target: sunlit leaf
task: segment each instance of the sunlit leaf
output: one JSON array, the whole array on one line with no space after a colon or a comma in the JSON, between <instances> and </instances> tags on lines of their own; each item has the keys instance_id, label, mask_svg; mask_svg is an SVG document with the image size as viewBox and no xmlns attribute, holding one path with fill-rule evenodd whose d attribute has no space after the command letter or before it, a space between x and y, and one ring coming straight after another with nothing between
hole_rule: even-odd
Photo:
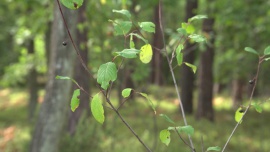
<instances>
[{"instance_id":1,"label":"sunlit leaf","mask_svg":"<svg viewBox=\"0 0 270 152\"><path fill-rule=\"evenodd\" d=\"M182 28L185 29L188 34L190 34L194 33L195 29L193 25L186 23L182 23Z\"/></svg>"},{"instance_id":2,"label":"sunlit leaf","mask_svg":"<svg viewBox=\"0 0 270 152\"><path fill-rule=\"evenodd\" d=\"M207 148L207 152L210 151L221 151L221 148L217 146L213 147L209 147Z\"/></svg>"},{"instance_id":3,"label":"sunlit leaf","mask_svg":"<svg viewBox=\"0 0 270 152\"><path fill-rule=\"evenodd\" d=\"M117 69L115 63L111 62L107 62L109 63L102 64L99 68L97 75L97 81L100 85L101 83L101 87L106 90L108 88L110 80L111 81L115 81L117 77Z\"/></svg>"},{"instance_id":4,"label":"sunlit leaf","mask_svg":"<svg viewBox=\"0 0 270 152\"><path fill-rule=\"evenodd\" d=\"M139 24L140 28L145 31L147 32L154 33L155 33L155 24L151 22L142 22L140 23Z\"/></svg>"},{"instance_id":5,"label":"sunlit leaf","mask_svg":"<svg viewBox=\"0 0 270 152\"><path fill-rule=\"evenodd\" d=\"M267 61L270 60L270 57L266 58L263 60Z\"/></svg>"},{"instance_id":6,"label":"sunlit leaf","mask_svg":"<svg viewBox=\"0 0 270 152\"><path fill-rule=\"evenodd\" d=\"M141 93L139 94L146 98L154 112L156 115L156 110L154 104L153 103L149 97L146 93Z\"/></svg>"},{"instance_id":7,"label":"sunlit leaf","mask_svg":"<svg viewBox=\"0 0 270 152\"><path fill-rule=\"evenodd\" d=\"M124 98L129 97L132 89L131 88L127 88L122 91L122 95Z\"/></svg>"},{"instance_id":8,"label":"sunlit leaf","mask_svg":"<svg viewBox=\"0 0 270 152\"><path fill-rule=\"evenodd\" d=\"M105 120L104 111L101 99L100 100L99 94L96 94L93 98L91 102L91 111L93 116L99 123L103 124L104 120Z\"/></svg>"},{"instance_id":9,"label":"sunlit leaf","mask_svg":"<svg viewBox=\"0 0 270 152\"><path fill-rule=\"evenodd\" d=\"M140 50L134 49L124 49L124 50L120 52L116 52L117 54L123 57L128 58L136 58L138 53L140 52Z\"/></svg>"},{"instance_id":10,"label":"sunlit leaf","mask_svg":"<svg viewBox=\"0 0 270 152\"><path fill-rule=\"evenodd\" d=\"M264 54L265 55L270 55L270 47L269 45L266 49L265 47Z\"/></svg>"},{"instance_id":11,"label":"sunlit leaf","mask_svg":"<svg viewBox=\"0 0 270 152\"><path fill-rule=\"evenodd\" d=\"M166 129L165 129L161 131L159 135L159 137L162 143L164 143L167 147L169 144L171 139L170 138L170 132Z\"/></svg>"},{"instance_id":12,"label":"sunlit leaf","mask_svg":"<svg viewBox=\"0 0 270 152\"><path fill-rule=\"evenodd\" d=\"M205 15L197 15L193 17L188 20L188 22L193 22L191 21L202 19L206 19L208 17Z\"/></svg>"},{"instance_id":13,"label":"sunlit leaf","mask_svg":"<svg viewBox=\"0 0 270 152\"><path fill-rule=\"evenodd\" d=\"M235 113L235 120L236 122L241 123L242 122L242 118L244 114L244 111L241 107L237 109Z\"/></svg>"},{"instance_id":14,"label":"sunlit leaf","mask_svg":"<svg viewBox=\"0 0 270 152\"><path fill-rule=\"evenodd\" d=\"M188 36L190 37L189 38L194 41L197 42L202 42L206 40L205 37L204 37L201 35L196 34L192 34Z\"/></svg>"},{"instance_id":15,"label":"sunlit leaf","mask_svg":"<svg viewBox=\"0 0 270 152\"><path fill-rule=\"evenodd\" d=\"M130 20L131 16L131 15L129 11L127 10L113 10L113 12L122 14L129 18Z\"/></svg>"},{"instance_id":16,"label":"sunlit leaf","mask_svg":"<svg viewBox=\"0 0 270 152\"><path fill-rule=\"evenodd\" d=\"M145 44L145 45L141 47L140 58L141 61L146 64L150 62L152 58L153 53L152 48L153 47L149 44Z\"/></svg>"},{"instance_id":17,"label":"sunlit leaf","mask_svg":"<svg viewBox=\"0 0 270 152\"><path fill-rule=\"evenodd\" d=\"M261 105L256 102L254 102L250 105L252 105L258 113L262 113L262 109L263 110L261 106Z\"/></svg>"},{"instance_id":18,"label":"sunlit leaf","mask_svg":"<svg viewBox=\"0 0 270 152\"><path fill-rule=\"evenodd\" d=\"M245 51L258 55L259 55L257 51L250 47L245 47Z\"/></svg>"},{"instance_id":19,"label":"sunlit leaf","mask_svg":"<svg viewBox=\"0 0 270 152\"><path fill-rule=\"evenodd\" d=\"M196 73L197 67L196 66L186 62L184 62L186 66L190 67L194 73Z\"/></svg>"},{"instance_id":20,"label":"sunlit leaf","mask_svg":"<svg viewBox=\"0 0 270 152\"><path fill-rule=\"evenodd\" d=\"M79 99L80 93L80 89L75 89L77 90L74 90L71 101L70 106L72 111L74 112L78 107L80 103L80 97Z\"/></svg>"},{"instance_id":21,"label":"sunlit leaf","mask_svg":"<svg viewBox=\"0 0 270 152\"><path fill-rule=\"evenodd\" d=\"M185 133L189 135L193 135L194 133L194 128L192 126L188 125L189 126L185 126L177 127L178 132L181 133Z\"/></svg>"},{"instance_id":22,"label":"sunlit leaf","mask_svg":"<svg viewBox=\"0 0 270 152\"><path fill-rule=\"evenodd\" d=\"M166 115L164 114L160 114L159 116L163 117L165 120L173 124L175 124L175 122Z\"/></svg>"},{"instance_id":23,"label":"sunlit leaf","mask_svg":"<svg viewBox=\"0 0 270 152\"><path fill-rule=\"evenodd\" d=\"M60 0L61 3L66 7L70 9L78 9L81 5L82 7L83 1L83 0Z\"/></svg>"}]
</instances>

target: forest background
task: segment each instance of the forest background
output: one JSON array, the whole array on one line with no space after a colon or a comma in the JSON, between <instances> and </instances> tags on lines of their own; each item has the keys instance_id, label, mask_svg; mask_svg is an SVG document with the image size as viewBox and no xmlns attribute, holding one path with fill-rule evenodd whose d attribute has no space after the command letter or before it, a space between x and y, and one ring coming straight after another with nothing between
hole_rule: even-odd
<instances>
[{"instance_id":1,"label":"forest background","mask_svg":"<svg viewBox=\"0 0 270 152\"><path fill-rule=\"evenodd\" d=\"M97 94L96 80L92 79L85 70L77 57L63 23L57 3L48 0L40 1L29 0L25 1L5 0L0 5L0 111L0 150L5 152L28 151L36 152L43 148L47 151L118 151L143 151L143 148L137 140L125 127L117 116L109 108L105 109L106 120L103 125L98 124L92 117L89 106L89 96L82 91L80 98L82 102L75 112L71 112L69 107L72 91L77 87L66 81L55 79L55 74L72 77L90 94ZM199 44L189 41L185 44L184 55L184 61L197 66L198 70L194 75L191 68L184 65L175 68L175 76L178 82L182 101L189 124L195 128L194 141L196 149L200 149L202 145L223 147L235 124L234 115L237 108L246 104L252 91L252 81L257 69L258 58L252 54L244 51L245 47L251 47L262 53L269 44L270 0L189 0L183 1L171 0L162 2L162 15L167 49L171 51L178 37L176 29L181 27L181 23L198 14L208 15L207 19L195 22L192 28L196 33L201 33L208 41ZM171 142L169 146L163 145L159 139L159 131L168 127L168 123L158 115L164 113L183 126L178 100L173 85L173 81L164 55L158 51L164 48L159 23L159 8L158 1L128 0L88 0L77 10L69 10L62 6L67 21L76 44L79 48L82 59L95 77L100 65L113 59L114 53L123 50L126 45L125 38L117 35L114 31L113 24L109 21L121 16L111 11L125 9L131 12L133 20L137 22L150 21L156 24L155 33L145 35L153 47L153 57L150 64L143 64L137 59L127 60L119 70L117 79L112 90L112 102L119 106L124 100L120 92L125 88L133 88L137 91L146 92L156 107L157 115L153 112L144 99L134 94L122 107L121 112L153 151L184 151L189 148L175 136L171 137ZM248 113L247 117L236 132L226 151L270 151L267 116L270 115L269 92L269 83L270 63L266 62L262 64L254 96L254 101L262 105L263 113L258 113L252 108ZM41 104L45 106L46 101L58 101L54 107L48 104L47 110L42 110ZM45 142L47 138L56 142L48 143L49 148L40 143ZM54 118L42 125L42 120L47 117ZM141 41L134 39L136 46L142 46ZM42 132L42 130L58 132L57 134Z\"/></svg>"}]
</instances>

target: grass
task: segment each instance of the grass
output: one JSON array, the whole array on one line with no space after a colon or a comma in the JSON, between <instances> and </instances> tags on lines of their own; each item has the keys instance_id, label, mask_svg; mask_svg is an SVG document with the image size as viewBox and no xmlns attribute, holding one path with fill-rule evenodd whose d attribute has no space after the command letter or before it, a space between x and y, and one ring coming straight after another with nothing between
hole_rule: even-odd
<instances>
[{"instance_id":1,"label":"grass","mask_svg":"<svg viewBox=\"0 0 270 152\"><path fill-rule=\"evenodd\" d=\"M185 152L190 150L179 139L176 133L171 132L171 142L169 146L162 144L159 139L159 131L170 126L174 126L158 115L162 113L167 115L176 122L176 126L181 126L183 123L174 93L172 93L173 89L169 87L162 90L155 88L151 88L149 92L150 97L155 105L157 105L157 115L154 114L147 101L143 98L138 96L135 101L129 101L121 108L120 112L147 145L155 152L174 152L178 151ZM63 134L60 144L60 152L123 152L128 151L132 152L145 151L137 140L116 116L112 110L105 108L106 120L104 125L100 125L92 118L82 118L78 127L76 134L72 137L66 133ZM0 91L0 152L27 152L31 136L31 131L34 125L27 120L27 95L25 91L4 89ZM201 139L203 136L203 146L205 149L210 146L218 146L223 147L235 124L234 117L234 111L230 109L231 103L230 98L223 96L216 96L214 101L215 109L215 122L212 123L206 120L196 120L192 114L187 116L188 123L194 127L195 132L192 137L197 151L201 151L202 142ZM231 152L270 152L270 134L269 130L270 122L267 121L270 116L270 104L267 102L262 105L264 110L262 114L257 113L254 109L251 109L241 125L240 125L228 146L226 151ZM187 139L187 135L183 135L183 139Z\"/></svg>"}]
</instances>

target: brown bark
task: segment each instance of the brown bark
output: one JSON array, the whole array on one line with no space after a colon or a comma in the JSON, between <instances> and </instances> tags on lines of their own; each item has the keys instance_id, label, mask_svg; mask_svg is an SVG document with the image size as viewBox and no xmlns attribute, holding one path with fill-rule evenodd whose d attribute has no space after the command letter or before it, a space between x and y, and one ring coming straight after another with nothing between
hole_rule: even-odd
<instances>
[{"instance_id":1,"label":"brown bark","mask_svg":"<svg viewBox=\"0 0 270 152\"><path fill-rule=\"evenodd\" d=\"M232 96L233 104L233 108L236 109L242 104L243 97L244 81L240 79L235 79L234 81L233 79L232 86Z\"/></svg>"},{"instance_id":2,"label":"brown bark","mask_svg":"<svg viewBox=\"0 0 270 152\"><path fill-rule=\"evenodd\" d=\"M42 103L37 122L30 147L30 152L58 152L58 145L60 137L60 134L63 129L63 125L66 120L67 111L70 100L70 95L72 83L71 81L59 80L55 79L56 75L60 75L72 77L75 54L71 44L64 46L62 44L63 40L67 39L68 37L60 12L55 1L54 16L54 20L52 26L51 40L50 59L49 74L48 81L46 85L46 93L44 98L44 102ZM73 35L74 28L76 24L76 11L71 11L63 7L63 13L66 18L72 34Z\"/></svg>"},{"instance_id":3,"label":"brown bark","mask_svg":"<svg viewBox=\"0 0 270 152\"><path fill-rule=\"evenodd\" d=\"M82 115L84 111L89 115L90 114L89 101L89 95L82 91L80 93L80 104L78 108L77 108L75 112L70 111L69 118L69 122L68 129L70 134L73 135L75 134L76 128ZM83 67L79 59L77 58L76 57L75 72L74 77L75 79L78 83L84 90L90 94L90 78L87 72ZM87 36L87 30L85 26L83 29L77 29L77 45L78 43L80 47L81 46L79 51L83 61L87 66L88 61L88 57ZM86 4L84 4L78 11L78 24L85 24L85 23L87 19L85 10ZM77 88L76 84L72 87L77 90Z\"/></svg>"},{"instance_id":4,"label":"brown bark","mask_svg":"<svg viewBox=\"0 0 270 152\"><path fill-rule=\"evenodd\" d=\"M206 35L210 36L210 39L208 44L206 48L201 54L200 58L199 77L199 99L198 103L197 116L196 114L197 119L204 118L205 118L211 121L214 121L214 114L212 102L213 98L213 72L212 70L214 58L214 38L213 34L214 34L213 28L214 24L214 19L212 18L208 18L210 19L205 19L203 22L203 30Z\"/></svg>"},{"instance_id":5,"label":"brown bark","mask_svg":"<svg viewBox=\"0 0 270 152\"><path fill-rule=\"evenodd\" d=\"M193 112L193 100L194 80L194 74L190 68L184 65L183 65L181 69L181 76L180 80L181 92L181 98L183 105L183 106L185 113L190 114ZM195 48L195 44L192 44L188 42L186 45L184 50L183 51L185 55L184 56L184 62L187 62L193 64L195 59L195 54L194 50ZM198 1L196 0L186 0L186 15L185 20L188 21L188 19L196 15L196 12L195 12L198 7Z\"/></svg>"}]
</instances>

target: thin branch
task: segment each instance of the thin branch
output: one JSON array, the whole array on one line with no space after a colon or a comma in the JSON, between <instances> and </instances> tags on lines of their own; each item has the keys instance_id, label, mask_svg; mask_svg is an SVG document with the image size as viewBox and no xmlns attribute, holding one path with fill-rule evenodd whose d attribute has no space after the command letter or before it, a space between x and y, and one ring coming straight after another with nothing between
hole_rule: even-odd
<instances>
[{"instance_id":1,"label":"thin branch","mask_svg":"<svg viewBox=\"0 0 270 152\"><path fill-rule=\"evenodd\" d=\"M182 114L182 115L184 122L185 126L189 126L188 125L185 114L184 109L182 104L180 95L174 73L172 66L170 63L170 61L168 53L166 50L166 47L163 49L165 49L165 53L169 67L172 77L175 88L178 98L179 104ZM163 28L161 14L161 0L159 2L159 21L161 33L163 41L164 46L166 46L165 39ZM188 135L192 151L195 152L195 151L192 139L190 135Z\"/></svg>"},{"instance_id":2,"label":"thin branch","mask_svg":"<svg viewBox=\"0 0 270 152\"><path fill-rule=\"evenodd\" d=\"M191 149L194 151L196 150L190 146L182 137L177 130L175 126L174 128L177 133L179 137L183 142L185 144Z\"/></svg>"}]
</instances>

